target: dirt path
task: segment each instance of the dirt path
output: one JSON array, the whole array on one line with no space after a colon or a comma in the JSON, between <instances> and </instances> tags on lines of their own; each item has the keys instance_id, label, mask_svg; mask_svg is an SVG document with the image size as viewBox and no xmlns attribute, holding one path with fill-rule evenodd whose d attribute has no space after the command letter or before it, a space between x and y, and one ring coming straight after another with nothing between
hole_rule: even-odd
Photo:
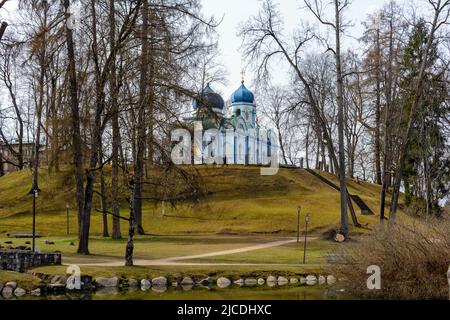
<instances>
[{"instance_id":1,"label":"dirt path","mask_svg":"<svg viewBox=\"0 0 450 320\"><path fill-rule=\"evenodd\" d=\"M222 263L193 263L183 262L181 261L220 256L241 253L259 250L269 248L281 246L297 242L297 239L291 239L287 240L276 241L254 245L235 249L219 251L201 254L185 256L172 257L160 259L147 260L141 259L135 259L134 262L136 266L171 266L175 265L182 266L215 266L219 265L223 266L242 265L263 265L261 264L242 264L234 263L236 264ZM112 267L119 267L124 265L123 259L115 259L107 260L103 258L97 262L81 263L75 263L80 266L89 266ZM308 240L315 240L318 238L308 238ZM281 265L279 264L262 264L265 265Z\"/></svg>"}]
</instances>

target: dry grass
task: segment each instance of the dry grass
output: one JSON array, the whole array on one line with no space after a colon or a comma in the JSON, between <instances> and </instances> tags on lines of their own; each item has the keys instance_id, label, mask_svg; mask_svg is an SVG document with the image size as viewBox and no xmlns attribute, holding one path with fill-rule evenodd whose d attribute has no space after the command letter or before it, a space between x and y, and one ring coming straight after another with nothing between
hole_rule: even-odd
<instances>
[{"instance_id":1,"label":"dry grass","mask_svg":"<svg viewBox=\"0 0 450 320\"><path fill-rule=\"evenodd\" d=\"M436 220L400 220L393 226L384 229L380 229L376 232L351 245L340 252L343 256L343 262L334 266L334 270L343 280L343 285L353 294L363 297L379 299L448 299L449 290L446 273L450 264L450 220L448 216ZM376 265L381 268L381 290L367 290L367 266Z\"/></svg>"},{"instance_id":2,"label":"dry grass","mask_svg":"<svg viewBox=\"0 0 450 320\"><path fill-rule=\"evenodd\" d=\"M201 184L207 191L206 198L199 203L183 201L173 207L166 203L165 208L166 217L162 217L162 203L144 200L143 209L143 223L145 231L151 234L263 234L294 235L296 231L296 209L299 203L302 207L302 217L307 210L311 215L310 230L318 232L337 227L340 221L339 206L339 193L333 190L305 171L281 169L276 176L261 176L259 167L232 166L228 167L202 166L197 168ZM76 235L75 183L73 173L70 168L64 167L61 172L51 174L44 168L40 170L40 187L42 191L37 201L37 229L45 236L65 236L66 202L70 203L71 234ZM31 231L31 198L28 194L31 187L31 174L29 169L0 177L0 235L21 231ZM373 210L377 210L378 205L379 185L355 184L351 191L361 196ZM91 236L101 235L102 226L101 214L94 210L92 213ZM129 215L128 205L125 199L128 194L126 190L121 190L121 214ZM152 198L157 190L150 184L145 184L144 189L144 198ZM376 224L377 218L357 215L362 224ZM105 171L108 194L110 190L109 167ZM97 193L94 197L94 208L100 208L99 198ZM122 229L124 233L127 229L127 222L123 220ZM173 185L182 184L178 179L172 179ZM149 180L155 182L159 179L152 176ZM96 183L95 188L100 188Z\"/></svg>"}]
</instances>

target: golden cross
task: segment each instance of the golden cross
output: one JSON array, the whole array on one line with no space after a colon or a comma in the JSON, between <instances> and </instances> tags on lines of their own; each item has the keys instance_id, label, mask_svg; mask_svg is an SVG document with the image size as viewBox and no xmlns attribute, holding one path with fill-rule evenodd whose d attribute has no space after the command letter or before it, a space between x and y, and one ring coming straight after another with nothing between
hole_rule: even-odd
<instances>
[{"instance_id":1,"label":"golden cross","mask_svg":"<svg viewBox=\"0 0 450 320\"><path fill-rule=\"evenodd\" d=\"M243 68L240 73L241 75L241 83L244 83L245 81L245 71Z\"/></svg>"}]
</instances>

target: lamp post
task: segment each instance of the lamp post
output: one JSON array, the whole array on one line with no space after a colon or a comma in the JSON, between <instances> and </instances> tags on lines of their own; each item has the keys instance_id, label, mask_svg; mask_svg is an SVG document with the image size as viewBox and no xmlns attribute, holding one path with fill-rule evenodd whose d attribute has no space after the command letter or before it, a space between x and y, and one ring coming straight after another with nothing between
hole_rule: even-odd
<instances>
[{"instance_id":1,"label":"lamp post","mask_svg":"<svg viewBox=\"0 0 450 320\"><path fill-rule=\"evenodd\" d=\"M70 207L68 202L66 202L66 222L67 232L67 236L69 236L69 211Z\"/></svg>"},{"instance_id":2,"label":"lamp post","mask_svg":"<svg viewBox=\"0 0 450 320\"><path fill-rule=\"evenodd\" d=\"M297 209L297 243L301 242L300 241L300 218L301 210L301 206L298 206Z\"/></svg>"},{"instance_id":3,"label":"lamp post","mask_svg":"<svg viewBox=\"0 0 450 320\"><path fill-rule=\"evenodd\" d=\"M305 227L305 236L304 245L304 249L303 264L306 264L306 257L307 241L307 234L309 221L310 217L309 213L307 213L305 219L306 222Z\"/></svg>"}]
</instances>

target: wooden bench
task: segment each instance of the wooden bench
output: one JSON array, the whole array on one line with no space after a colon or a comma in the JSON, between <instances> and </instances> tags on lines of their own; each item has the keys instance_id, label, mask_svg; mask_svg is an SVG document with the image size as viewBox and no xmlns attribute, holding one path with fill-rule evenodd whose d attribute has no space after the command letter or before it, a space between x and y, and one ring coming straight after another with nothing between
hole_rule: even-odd
<instances>
[{"instance_id":1,"label":"wooden bench","mask_svg":"<svg viewBox=\"0 0 450 320\"><path fill-rule=\"evenodd\" d=\"M11 235L13 236L11 237L16 238L33 238L33 233L31 232L18 232ZM36 238L40 238L41 236L39 232L36 232L35 235Z\"/></svg>"}]
</instances>

